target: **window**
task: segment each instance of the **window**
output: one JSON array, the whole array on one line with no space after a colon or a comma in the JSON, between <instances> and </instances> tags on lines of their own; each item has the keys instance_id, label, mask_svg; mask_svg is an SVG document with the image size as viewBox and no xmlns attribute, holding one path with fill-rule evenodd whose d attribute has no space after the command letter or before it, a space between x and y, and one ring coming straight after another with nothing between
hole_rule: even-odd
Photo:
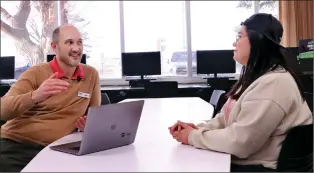
<instances>
[{"instance_id":1,"label":"window","mask_svg":"<svg viewBox=\"0 0 314 173\"><path fill-rule=\"evenodd\" d=\"M162 76L172 80L176 80L180 82L203 81L196 74L196 50L234 49L232 45L236 38L237 31L240 27L240 23L255 13L270 13L278 18L278 1L173 1L88 1L2 1L1 6L8 15L2 15L1 20L5 23L2 27L1 34L1 56L16 56L16 78L29 67L38 63L45 62L47 54L53 53L50 47L51 38L53 29L61 24L69 23L78 27L84 37L84 52L87 56L87 63L97 69L103 84L127 84L122 78L121 52L138 52L161 51L161 62ZM191 66L192 76L188 76L188 58L192 62ZM18 25L10 22L11 16L17 17ZM192 57L188 57L188 45L191 45ZM16 37L18 32L11 32L11 30L26 31L20 33L22 37ZM240 73L241 65L237 63L237 73ZM27 14L28 2L30 6L30 14ZM16 28L22 26L21 30ZM190 17L190 21L185 18ZM22 25L26 21L26 26Z\"/></svg>"},{"instance_id":2,"label":"window","mask_svg":"<svg viewBox=\"0 0 314 173\"><path fill-rule=\"evenodd\" d=\"M51 31L50 29L54 27L55 22L54 13L54 2L34 1L11 1L13 2L6 1L2 1L1 6L4 10L5 15L1 17L1 21L5 23L1 29L1 56L15 56L15 78L18 78L21 73L25 71L28 67L45 61L45 55L49 52L50 44ZM44 6L45 6L44 10L40 10ZM12 20L17 22L11 22Z\"/></svg>"},{"instance_id":3,"label":"window","mask_svg":"<svg viewBox=\"0 0 314 173\"><path fill-rule=\"evenodd\" d=\"M186 44L185 10L184 2L177 1L146 1L124 1L125 48L125 52L138 52L157 51L161 51L161 58L162 76L187 76L187 57Z\"/></svg>"},{"instance_id":4,"label":"window","mask_svg":"<svg viewBox=\"0 0 314 173\"><path fill-rule=\"evenodd\" d=\"M260 2L255 4L257 4L257 9L259 13L267 13L271 14L279 20L279 6L278 1L260 1Z\"/></svg>"},{"instance_id":5,"label":"window","mask_svg":"<svg viewBox=\"0 0 314 173\"><path fill-rule=\"evenodd\" d=\"M254 13L253 9L239 8L238 9L239 1L191 1L191 27L192 51L203 50L215 50L234 49L233 44L235 41L238 30L241 22L243 21ZM240 73L241 65L237 63L237 73ZM196 63L193 61L192 66L196 68ZM193 76L197 73L193 71Z\"/></svg>"},{"instance_id":6,"label":"window","mask_svg":"<svg viewBox=\"0 0 314 173\"><path fill-rule=\"evenodd\" d=\"M67 22L76 26L81 31L84 41L84 52L87 56L87 64L88 64L96 68L99 73L100 78L121 78L121 59L120 28L119 5L119 1L68 1L65 5L65 10L67 10L67 16L66 20L62 19L63 23ZM61 6L61 15L64 11Z\"/></svg>"}]
</instances>

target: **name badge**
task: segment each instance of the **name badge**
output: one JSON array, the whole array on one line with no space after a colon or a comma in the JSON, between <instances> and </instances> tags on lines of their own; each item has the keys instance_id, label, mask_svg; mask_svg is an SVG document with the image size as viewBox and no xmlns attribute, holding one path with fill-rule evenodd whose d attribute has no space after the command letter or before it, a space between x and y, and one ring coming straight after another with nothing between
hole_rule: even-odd
<instances>
[{"instance_id":1,"label":"name badge","mask_svg":"<svg viewBox=\"0 0 314 173\"><path fill-rule=\"evenodd\" d=\"M88 98L90 97L90 94L81 92L78 92L78 95L79 97Z\"/></svg>"}]
</instances>

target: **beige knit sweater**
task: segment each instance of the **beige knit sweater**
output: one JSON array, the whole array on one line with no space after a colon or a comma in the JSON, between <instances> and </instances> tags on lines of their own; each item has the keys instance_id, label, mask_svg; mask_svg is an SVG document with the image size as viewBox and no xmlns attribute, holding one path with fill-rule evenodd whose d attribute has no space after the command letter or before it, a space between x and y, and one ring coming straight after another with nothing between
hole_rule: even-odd
<instances>
[{"instance_id":1,"label":"beige knit sweater","mask_svg":"<svg viewBox=\"0 0 314 173\"><path fill-rule=\"evenodd\" d=\"M289 72L278 70L264 75L252 83L235 103L231 110L228 122L227 123L222 113L217 115L214 119L198 125L199 129L191 132L189 136L189 143L197 148L206 149L232 154L232 163L245 165L250 164L261 164L266 167L276 169L277 161L281 147L281 143L285 138L286 131L295 126L313 123L313 118L306 102L303 102L296 83Z\"/></svg>"}]
</instances>

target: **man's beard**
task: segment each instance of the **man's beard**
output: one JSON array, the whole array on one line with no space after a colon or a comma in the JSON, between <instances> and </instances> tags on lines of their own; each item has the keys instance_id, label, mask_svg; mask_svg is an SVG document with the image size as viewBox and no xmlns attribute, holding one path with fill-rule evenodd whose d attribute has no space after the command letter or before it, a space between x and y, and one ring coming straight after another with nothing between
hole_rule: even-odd
<instances>
[{"instance_id":1,"label":"man's beard","mask_svg":"<svg viewBox=\"0 0 314 173\"><path fill-rule=\"evenodd\" d=\"M65 63L67 66L72 67L77 67L79 64L81 60L81 58L78 60L73 60L71 56L69 54L68 57L64 57L60 59L64 62L62 63Z\"/></svg>"}]
</instances>

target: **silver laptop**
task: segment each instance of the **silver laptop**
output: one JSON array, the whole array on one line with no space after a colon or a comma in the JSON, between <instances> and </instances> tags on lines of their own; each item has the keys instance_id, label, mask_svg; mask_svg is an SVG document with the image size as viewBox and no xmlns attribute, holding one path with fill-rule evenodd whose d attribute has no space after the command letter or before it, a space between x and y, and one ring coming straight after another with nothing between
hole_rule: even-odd
<instances>
[{"instance_id":1,"label":"silver laptop","mask_svg":"<svg viewBox=\"0 0 314 173\"><path fill-rule=\"evenodd\" d=\"M75 142L52 146L50 148L54 150L71 154L76 155L83 155L101 151L119 147L128 145L133 143L135 139L137 132L138 127L144 104L144 99L139 101L135 101L127 102L91 107L88 110L87 118L84 131L82 135L82 140Z\"/></svg>"}]
</instances>

